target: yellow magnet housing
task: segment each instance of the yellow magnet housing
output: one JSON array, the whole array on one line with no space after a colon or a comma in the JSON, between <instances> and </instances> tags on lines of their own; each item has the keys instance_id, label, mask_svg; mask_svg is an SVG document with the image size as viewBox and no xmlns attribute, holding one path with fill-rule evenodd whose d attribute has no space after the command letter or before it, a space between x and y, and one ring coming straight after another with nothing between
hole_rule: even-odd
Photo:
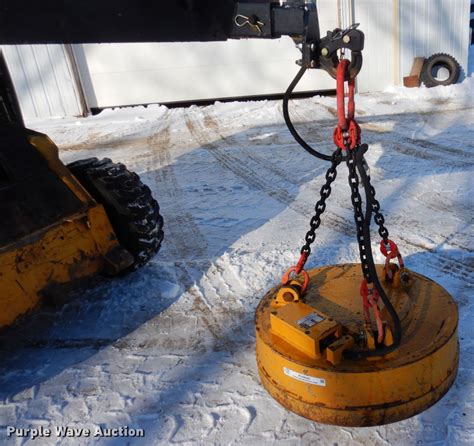
<instances>
[{"instance_id":1,"label":"yellow magnet housing","mask_svg":"<svg viewBox=\"0 0 474 446\"><path fill-rule=\"evenodd\" d=\"M371 344L364 321L362 301L359 292L362 275L359 264L346 264L309 270L310 282L304 297L284 305L275 305L279 291L278 287L271 290L264 296L256 311L256 349L258 368L262 383L269 393L281 404L293 412L317 422L346 426L368 426L392 423L412 416L426 409L442 398L454 382L458 368L459 348L457 335L458 313L454 300L442 287L424 276L407 270L410 280L403 284L383 283L386 294L399 315L402 327L402 341L399 348L388 355L361 359L349 359L343 355L345 351L359 349ZM382 309L383 319L390 321L387 311ZM380 278L384 269L381 264L377 268ZM386 337L390 338L391 332L388 327Z\"/></svg>"}]
</instances>

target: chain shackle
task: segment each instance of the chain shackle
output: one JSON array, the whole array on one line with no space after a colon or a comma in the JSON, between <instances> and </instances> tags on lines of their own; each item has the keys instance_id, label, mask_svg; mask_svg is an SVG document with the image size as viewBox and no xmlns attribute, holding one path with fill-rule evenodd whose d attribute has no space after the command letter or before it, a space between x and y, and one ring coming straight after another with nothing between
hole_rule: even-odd
<instances>
[{"instance_id":1,"label":"chain shackle","mask_svg":"<svg viewBox=\"0 0 474 446\"><path fill-rule=\"evenodd\" d=\"M309 284L310 278L308 272L304 270L301 270L298 274L297 270L297 266L294 266L289 268L283 276L281 280L281 282L283 286L287 285L290 280L292 276L293 273L296 278L302 276L301 294L303 295L306 291L307 288Z\"/></svg>"},{"instance_id":2,"label":"chain shackle","mask_svg":"<svg viewBox=\"0 0 474 446\"><path fill-rule=\"evenodd\" d=\"M397 244L391 240L387 239L380 242L380 249L381 253L385 256L385 266L384 266L386 274L389 280L393 279L393 272L390 267L390 261L397 258L398 264L398 269L403 270L405 266L403 258L399 251Z\"/></svg>"}]
</instances>

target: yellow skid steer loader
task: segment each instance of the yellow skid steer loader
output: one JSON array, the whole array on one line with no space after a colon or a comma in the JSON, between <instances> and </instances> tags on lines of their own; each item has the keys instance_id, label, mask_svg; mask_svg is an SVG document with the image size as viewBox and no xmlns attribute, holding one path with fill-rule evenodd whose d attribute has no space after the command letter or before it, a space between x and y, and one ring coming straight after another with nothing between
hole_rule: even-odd
<instances>
[{"instance_id":1,"label":"yellow skid steer loader","mask_svg":"<svg viewBox=\"0 0 474 446\"><path fill-rule=\"evenodd\" d=\"M10 324L20 315L35 307L42 297L55 296L99 273L111 275L122 274L144 265L159 249L163 236L163 222L157 201L153 199L149 188L141 182L139 177L124 166L107 159L100 160L93 158L74 162L66 167L58 158L58 148L46 135L25 129L18 104L2 53L0 51L0 148L0 213L1 217L0 246L0 327Z\"/></svg>"}]
</instances>

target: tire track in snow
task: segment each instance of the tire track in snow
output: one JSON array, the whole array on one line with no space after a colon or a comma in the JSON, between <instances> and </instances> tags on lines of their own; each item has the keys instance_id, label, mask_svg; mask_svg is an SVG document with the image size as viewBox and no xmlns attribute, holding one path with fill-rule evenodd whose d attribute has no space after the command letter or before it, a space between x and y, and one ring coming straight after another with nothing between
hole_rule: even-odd
<instances>
[{"instance_id":1,"label":"tire track in snow","mask_svg":"<svg viewBox=\"0 0 474 446\"><path fill-rule=\"evenodd\" d=\"M176 262L177 279L184 287L185 291L191 298L190 304L192 312L199 315L198 319L204 329L215 339L219 339L220 325L216 316L204 301L200 292L194 287L195 279L185 262L204 255L207 247L207 241L199 229L193 217L189 212L185 212L184 191L178 181L170 151L174 145L171 140L171 130L168 123L163 129L159 127L153 134L149 136L147 141L152 157L148 157L147 168L148 172L155 172L154 177L156 189L159 193L158 201L161 197L166 201L165 230L165 236ZM208 263L202 264L200 269L204 272Z\"/></svg>"},{"instance_id":2,"label":"tire track in snow","mask_svg":"<svg viewBox=\"0 0 474 446\"><path fill-rule=\"evenodd\" d=\"M251 152L247 149L243 149L237 145L240 144L231 137L226 137L219 129L219 125L211 115L204 115L204 124L207 129L216 133L216 139L220 139L224 144L223 148L233 148L237 151L247 156ZM329 224L337 228L346 235L351 236L355 235L352 219L348 220L328 210L323 218L327 220ZM281 174L280 169L269 169L262 159L258 160L259 167L267 170L284 181L279 181L280 184L289 183L293 185L297 185L293 177L289 177L285 174ZM403 224L396 218L392 220L394 226L411 227L419 225L417 221L404 216ZM309 216L309 214L312 210L312 207L299 207L296 209L290 206L295 211L305 216ZM431 200L428 198L422 202L428 208L439 210L436 200ZM455 209L455 203L445 198L444 205ZM290 205L281 195L277 195L277 199L287 205ZM352 209L340 204L336 202L338 205L352 213ZM442 239L445 236L440 233ZM251 155L249 158L254 159ZM460 216L462 219L465 215ZM427 144L427 141L422 142ZM274 187L272 182L271 187ZM445 259L444 262L449 261Z\"/></svg>"},{"instance_id":3,"label":"tire track in snow","mask_svg":"<svg viewBox=\"0 0 474 446\"><path fill-rule=\"evenodd\" d=\"M418 114L414 113L400 114L388 115L383 117L373 116L359 120L360 126L369 136L367 143L371 144L379 142L387 146L388 149L406 156L434 163L438 166L443 167L466 169L467 165L473 166L472 155L472 150L464 150L447 146L431 140L417 138L413 138L406 136L400 131L395 130L384 125L384 121L399 118L406 120L406 117L412 115L414 120L418 118ZM316 134L321 138L328 136L332 142L332 131L337 124L336 120L332 121L325 119L324 121L314 122L314 118L308 107L295 107L294 114L301 120L299 130L307 130L309 125L313 125L313 132L316 127L321 131ZM473 110L471 106L446 111L442 110L437 110L422 112L422 115L429 115L444 114L448 112L459 113L469 110ZM396 134L396 143L389 136L394 133ZM328 145L321 144L320 148L325 149ZM327 135L322 135L322 133L327 133Z\"/></svg>"},{"instance_id":4,"label":"tire track in snow","mask_svg":"<svg viewBox=\"0 0 474 446\"><path fill-rule=\"evenodd\" d=\"M376 134L381 141L389 144L396 151L404 155L435 162L440 160L443 167L453 167L465 168L467 163L469 165L474 165L472 161L472 146L468 146L468 150L454 148L431 140L409 137L393 128L384 126L384 121L395 121L397 118L404 123L409 116L413 116L414 121L419 120L420 116L433 115L442 115L452 113L460 113L464 111L472 111L473 107L463 107L458 109L440 111L436 110L417 113L393 114L382 116L370 116L366 118L358 119L359 124L363 130L371 136ZM295 107L295 113L301 121L301 129L307 129L310 124L314 121L307 106L301 108ZM318 128L324 131L331 132L333 128L337 125L337 121L332 122L326 120L317 123ZM330 113L334 115L335 109L328 106L324 106ZM396 143L390 140L390 134L396 134ZM451 157L448 155L465 158L467 162ZM318 102L317 105L323 105ZM316 122L312 125L316 126Z\"/></svg>"},{"instance_id":5,"label":"tire track in snow","mask_svg":"<svg viewBox=\"0 0 474 446\"><path fill-rule=\"evenodd\" d=\"M395 132L390 128L386 126L380 118L374 116L369 123L361 123L361 127L365 129L369 134L373 133L378 134L382 133L387 134L386 140L390 133L395 133L396 139L406 145L411 145L410 153L403 153L418 157L420 152L422 157L427 151L433 151L442 154L450 154L456 157L454 161L448 156L429 155L429 160L439 164L439 160L443 160L442 165L451 167L456 164L459 167L465 168L466 163L458 158L468 158L472 159L472 155L464 150L451 148L441 144L415 138L410 138L403 135L399 132ZM460 280L472 273L472 264L459 259L455 260L445 256L434 250L429 249L434 259L430 262L440 266L443 271L451 272ZM447 212L448 211L461 221L465 220L465 213L458 210L455 202L443 196L442 206L433 195L424 196L421 202L417 194L411 193L411 199L417 200L424 207L431 210ZM403 218L399 217L392 218L391 220L395 228L411 228L419 226L419 222L404 215ZM453 241L449 244L467 253L472 252L469 248ZM304 120L309 121L308 108L302 107L300 117ZM456 113L460 113L466 109L462 108L458 110L450 110L447 112L430 112L425 114L443 114L451 112ZM444 239L449 238L440 231L439 238ZM342 205L345 210L352 211L352 209ZM414 118L418 115L413 114ZM420 213L424 215L425 211ZM405 116L401 114L399 116Z\"/></svg>"},{"instance_id":6,"label":"tire track in snow","mask_svg":"<svg viewBox=\"0 0 474 446\"><path fill-rule=\"evenodd\" d=\"M217 121L215 113L206 115L207 107L204 120L206 127L210 124L211 130L214 128L216 134L235 151L240 151L245 154L264 169L272 171L276 175L292 184L299 186L305 185L309 176L314 176L318 170L314 169L303 175L294 175L295 169L293 169L293 176L286 170L281 168L282 162L273 163L271 157L267 156L263 156L257 151L251 151L245 148L245 142L240 141L238 136L234 134L226 136L222 130L223 125ZM283 112L282 105L280 101L275 105L273 120L264 127L261 127L262 132L265 128L271 131L275 130L276 136L270 140L265 139L260 145L271 145L268 143L282 147L296 149L294 156L300 158L300 162L304 163L308 155L293 138L286 126L282 121ZM332 140L332 128L329 138L321 138L325 142L319 142L317 148L323 152L330 154L334 147ZM241 127L240 116L231 121L231 126L235 120L237 127ZM314 125L310 129L313 134L311 137L315 137ZM248 138L255 145L259 141L254 139ZM281 136L285 137L284 141L280 140ZM328 132L331 126L327 126ZM226 123L225 128L229 127Z\"/></svg>"},{"instance_id":7,"label":"tire track in snow","mask_svg":"<svg viewBox=\"0 0 474 446\"><path fill-rule=\"evenodd\" d=\"M464 170L470 166L474 166L472 159L472 155L462 150L450 148L433 142L428 140L424 140L406 137L397 132L389 132L396 133L395 142L390 134L377 132L377 141L372 141L382 143L389 149L401 154L433 163L442 168L458 168ZM452 153L457 158L446 156L441 154ZM368 130L368 133L373 133L373 130ZM368 145L372 143L369 137ZM459 161L459 157L464 158Z\"/></svg>"},{"instance_id":8,"label":"tire track in snow","mask_svg":"<svg viewBox=\"0 0 474 446\"><path fill-rule=\"evenodd\" d=\"M200 146L213 156L221 167L232 172L252 188L259 191L283 204L295 212L309 219L313 213L314 204L306 206L295 202L294 196L291 195L286 188L279 186L285 183L291 187L297 186L294 181L292 184L288 179L278 174L276 169L270 170L262 162L254 163L248 163L249 159L253 162L252 158L245 158L237 156L226 149L234 146L226 147L230 141L228 138L223 140L224 146L220 145L221 135L212 129L205 126L204 122L205 116L201 110L201 116L197 117L194 111L186 116L186 125L190 133ZM351 236L355 234L355 230L350 222L344 218L327 210L323 218L332 228L342 234ZM269 182L261 173L269 173L272 178ZM243 153L238 147L237 153Z\"/></svg>"},{"instance_id":9,"label":"tire track in snow","mask_svg":"<svg viewBox=\"0 0 474 446\"><path fill-rule=\"evenodd\" d=\"M203 238L192 217L189 213L180 215L180 208L172 215L166 215L168 235L173 246L175 255L183 254L188 257L193 254L197 257L201 255L203 250L203 244L199 243ZM183 192L179 185L172 165L169 148L170 142L170 131L169 126L159 130L148 138L148 142L158 160L158 165L163 166L157 173L157 187L161 194L163 190L167 196L177 198L181 197ZM285 182L295 185L294 178L278 167L270 164L256 156L247 149L238 146L232 137L227 137L219 130L219 125L211 115L203 115L204 130L213 131L220 140L228 147L233 147L254 163L261 169L268 171ZM453 259L431 249L403 239L407 245L429 251L432 258L428 263L431 268L442 271L463 281L474 272L471 264L460 259ZM397 139L412 146L408 151L404 149L398 151L403 154L417 157L420 148L413 147L416 143L422 148L421 157L434 162L439 159L447 160L445 157L431 155L426 156L426 149L432 149L436 152L447 152L457 156L465 156L465 151L450 148L425 140L411 139L398 134ZM313 207L304 208L293 203L293 198L286 192L277 191L273 193L273 184L260 183L256 185L258 189L275 198L301 215L308 217ZM349 236L354 234L352 222L328 211L324 217L330 224L341 232ZM394 131L372 123L361 123L368 133L379 134L388 134ZM229 169L229 163L235 162L235 157L220 157L220 163ZM135 145L138 141L128 140L114 143L116 147ZM422 202L428 208L435 210L441 210L434 200ZM238 169L237 175L248 180L248 176ZM189 245L188 240L198 241L197 248ZM297 114L299 119L306 119L306 113ZM190 132L201 144L204 138L196 138L195 132ZM399 226L398 219L392 219L393 226ZM334 125L321 125L329 131ZM236 172L235 164L229 170ZM91 149L98 142L90 143ZM439 114L444 112L434 112L429 114ZM185 121L189 130L189 120ZM219 149L217 144L211 149ZM255 182L251 180L251 185L255 186ZM465 162L458 164L465 167ZM183 237L183 231L188 234ZM157 165L155 161L153 168ZM450 161L449 165L454 166Z\"/></svg>"},{"instance_id":10,"label":"tire track in snow","mask_svg":"<svg viewBox=\"0 0 474 446\"><path fill-rule=\"evenodd\" d=\"M204 277L211 264L210 261L200 262L196 273L191 272L193 260L204 256L207 248L207 242L195 221L193 216L188 212L182 212L185 207L185 192L179 183L170 150L174 145L171 139L171 129L168 125L149 136L148 144L152 152L152 165L147 166L150 171L159 167L155 174L156 189L165 195L168 213L164 217L166 222L167 236L173 248L173 255L179 259L175 264L178 270L178 282L182 284L190 298L188 304L191 305L190 311L197 315L202 328L216 341L221 337L223 329L222 325L227 321L222 321L222 315L232 313L220 299L208 303L197 283L201 279L197 277Z\"/></svg>"},{"instance_id":11,"label":"tire track in snow","mask_svg":"<svg viewBox=\"0 0 474 446\"><path fill-rule=\"evenodd\" d=\"M391 215L386 215L386 222L385 224L391 233L394 240L400 239L403 243L399 244L403 253L404 244L407 248L406 250L412 252L414 247L416 252L420 252L420 249L430 254L425 261L426 265L436 270L440 270L453 277L459 280L474 284L474 280L473 276L474 270L474 259L471 257L466 260L458 257L454 258L449 256L435 247L430 247L413 241L402 235L406 232L406 228L410 228L412 233L414 228L420 227L420 233L424 233L419 221L408 219L406 215L398 216ZM431 231L431 235L436 235L438 239L445 241L454 235L452 234L447 235L441 232L435 234ZM456 246L468 256L473 252L468 247ZM379 239L377 234L372 240L372 244L375 248L375 241ZM374 232L376 229L372 220L372 226ZM426 214L422 210L421 215ZM350 210L349 206L344 209Z\"/></svg>"},{"instance_id":12,"label":"tire track in snow","mask_svg":"<svg viewBox=\"0 0 474 446\"><path fill-rule=\"evenodd\" d=\"M422 250L429 253L429 255L424 263L429 267L437 271L440 271L462 282L474 285L474 258L472 257L465 261L463 259L450 257L442 252L436 250L436 248L428 247L422 244L414 242L401 235L397 237L407 245Z\"/></svg>"},{"instance_id":13,"label":"tire track in snow","mask_svg":"<svg viewBox=\"0 0 474 446\"><path fill-rule=\"evenodd\" d=\"M314 116L315 116L318 110L311 110L303 105L303 107L294 106L294 101L289 102L289 109L290 117L297 131L305 140L310 140L309 143L313 147L313 141L323 141L313 148L317 150L329 154L334 150L334 145L332 136L333 130L337 123L337 118L333 121L329 119L325 118L322 120L315 120ZM337 111L331 107L318 103L317 102L316 107L320 107L324 109L333 116L337 117ZM321 149L330 150L326 152Z\"/></svg>"},{"instance_id":14,"label":"tire track in snow","mask_svg":"<svg viewBox=\"0 0 474 446\"><path fill-rule=\"evenodd\" d=\"M205 116L201 111L201 116L195 117L196 113L190 114L186 117L186 125L189 131L198 144L214 157L220 166L230 171L243 180L253 188L262 192L280 202L288 206L296 212L304 215L304 209L298 204L294 202L294 198L286 189L274 184L267 182L261 175L261 171L264 167L263 164L248 163L246 159L241 158L230 152L225 150L228 147L220 145L218 141L222 140L220 134L212 131L204 125ZM237 152L243 153L241 150L237 149Z\"/></svg>"},{"instance_id":15,"label":"tire track in snow","mask_svg":"<svg viewBox=\"0 0 474 446\"><path fill-rule=\"evenodd\" d=\"M148 138L148 142L152 155L152 164L148 163L148 168L150 172L156 169L155 179L156 189L162 197L166 199L167 209L167 215L164 216L165 222L165 229L168 232L167 237L171 243L173 255L179 258L189 258L198 257L204 255L207 247L207 242L191 214L185 210L184 192L177 179L174 164L170 152L170 148L174 146L171 142L170 126L166 125L163 129L160 129Z\"/></svg>"},{"instance_id":16,"label":"tire track in snow","mask_svg":"<svg viewBox=\"0 0 474 446\"><path fill-rule=\"evenodd\" d=\"M297 185L302 185L297 181L295 181L295 177L288 174L287 172L271 162L268 158L263 159L250 150L244 147L238 143L236 138L227 136L224 135L217 121L209 114L204 114L204 126L211 132L215 133L217 138L224 142L227 147L233 147L240 153L244 155L261 168L269 171L280 178L289 183Z\"/></svg>"},{"instance_id":17,"label":"tire track in snow","mask_svg":"<svg viewBox=\"0 0 474 446\"><path fill-rule=\"evenodd\" d=\"M240 308L230 308L217 294L217 289L208 296L207 288L215 286L215 281L225 281L221 273L211 278L207 276L210 269L216 263L209 260L199 260L205 253L207 243L196 224L191 214L183 213L185 196L185 192L178 181L176 169L170 151L174 145L171 136L170 124L159 128L147 139L151 154L146 157L148 161L146 170L153 172L156 187L167 206L167 212L164 216L166 224L166 237L171 243L173 254L178 259L173 263L176 268L177 282L182 284L185 290L183 303L173 311L185 311L196 315L198 322L196 343L211 338L213 343L218 342L227 328L238 320L244 310Z\"/></svg>"}]
</instances>

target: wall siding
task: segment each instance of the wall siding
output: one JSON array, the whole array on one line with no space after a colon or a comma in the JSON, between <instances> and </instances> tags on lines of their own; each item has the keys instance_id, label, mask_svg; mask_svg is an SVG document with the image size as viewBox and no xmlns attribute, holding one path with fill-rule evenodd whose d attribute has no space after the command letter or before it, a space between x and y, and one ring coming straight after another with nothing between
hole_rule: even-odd
<instances>
[{"instance_id":1,"label":"wall siding","mask_svg":"<svg viewBox=\"0 0 474 446\"><path fill-rule=\"evenodd\" d=\"M63 45L16 45L10 46L6 45L2 47L13 81L19 100L24 118L32 118L54 116L78 116L83 114L79 94L77 90L70 61Z\"/></svg>"},{"instance_id":2,"label":"wall siding","mask_svg":"<svg viewBox=\"0 0 474 446\"><path fill-rule=\"evenodd\" d=\"M401 84L404 76L409 75L415 56L428 57L433 54L441 52L448 53L457 59L464 71L467 70L469 41L469 16L470 0L353 0L354 22L360 22L360 27L365 33L364 65L358 79L358 88L359 92L382 91L389 86ZM344 3L350 0L338 0Z\"/></svg>"},{"instance_id":3,"label":"wall siding","mask_svg":"<svg viewBox=\"0 0 474 446\"><path fill-rule=\"evenodd\" d=\"M358 92L379 91L383 90L394 83L394 41L394 35L393 0L355 0L354 5L354 22L360 23L360 29L365 33L365 45L363 53L364 60L362 69L357 79Z\"/></svg>"},{"instance_id":4,"label":"wall siding","mask_svg":"<svg viewBox=\"0 0 474 446\"><path fill-rule=\"evenodd\" d=\"M399 0L400 4L400 77L409 75L414 57L427 57L440 52L447 53L455 57L466 71L467 67L469 44L469 20L470 0Z\"/></svg>"}]
</instances>

